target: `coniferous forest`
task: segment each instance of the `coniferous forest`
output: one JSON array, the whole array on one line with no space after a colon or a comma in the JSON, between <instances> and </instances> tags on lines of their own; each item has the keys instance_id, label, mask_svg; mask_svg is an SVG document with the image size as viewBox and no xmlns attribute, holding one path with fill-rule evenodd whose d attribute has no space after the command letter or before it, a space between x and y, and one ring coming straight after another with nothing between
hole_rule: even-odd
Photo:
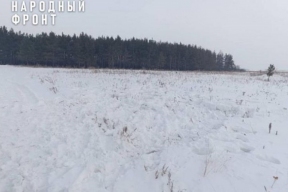
<instances>
[{"instance_id":1,"label":"coniferous forest","mask_svg":"<svg viewBox=\"0 0 288 192\"><path fill-rule=\"evenodd\" d=\"M178 43L157 42L153 40L143 39L121 39L119 36L115 38L111 37L102 37L94 38L84 33L77 35L70 36L65 34L57 35L53 32L34 35L18 32L16 32L12 29L9 30L5 27L0 27L0 64L39 66L55 67L90 68L109 68L132 69L146 69L169 70L203 70L230 71L241 70L234 63L233 56L229 54L217 53L200 47L195 45L186 45Z\"/></svg>"}]
</instances>

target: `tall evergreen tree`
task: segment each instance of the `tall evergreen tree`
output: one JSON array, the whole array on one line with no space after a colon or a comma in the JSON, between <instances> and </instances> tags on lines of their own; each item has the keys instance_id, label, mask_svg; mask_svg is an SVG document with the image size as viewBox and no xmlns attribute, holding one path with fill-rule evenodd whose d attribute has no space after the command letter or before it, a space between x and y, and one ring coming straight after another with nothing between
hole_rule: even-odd
<instances>
[{"instance_id":1,"label":"tall evergreen tree","mask_svg":"<svg viewBox=\"0 0 288 192\"><path fill-rule=\"evenodd\" d=\"M224 63L224 70L226 70L230 71L235 69L235 65L234 63L233 56L229 54L225 54Z\"/></svg>"},{"instance_id":2,"label":"tall evergreen tree","mask_svg":"<svg viewBox=\"0 0 288 192\"><path fill-rule=\"evenodd\" d=\"M31 65L35 64L35 49L33 39L33 37L29 36L24 36L20 45L18 53L18 57L23 63L27 65Z\"/></svg>"},{"instance_id":3,"label":"tall evergreen tree","mask_svg":"<svg viewBox=\"0 0 288 192\"><path fill-rule=\"evenodd\" d=\"M221 51L217 54L216 61L216 68L219 70L223 70L224 66L224 56L222 52Z\"/></svg>"}]
</instances>

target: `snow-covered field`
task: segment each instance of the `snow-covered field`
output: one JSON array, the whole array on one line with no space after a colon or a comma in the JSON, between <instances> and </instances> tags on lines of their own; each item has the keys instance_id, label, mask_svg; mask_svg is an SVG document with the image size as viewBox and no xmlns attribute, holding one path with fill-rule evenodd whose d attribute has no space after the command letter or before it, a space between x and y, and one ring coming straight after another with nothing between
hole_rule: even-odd
<instances>
[{"instance_id":1,"label":"snow-covered field","mask_svg":"<svg viewBox=\"0 0 288 192\"><path fill-rule=\"evenodd\" d=\"M228 74L185 72L153 72L145 71L48 69L0 66L0 192L7 192L113 192L210 192L288 192L288 76L274 75L268 83L265 76L251 76L247 73L239 74ZM271 135L268 128L272 122Z\"/></svg>"}]
</instances>

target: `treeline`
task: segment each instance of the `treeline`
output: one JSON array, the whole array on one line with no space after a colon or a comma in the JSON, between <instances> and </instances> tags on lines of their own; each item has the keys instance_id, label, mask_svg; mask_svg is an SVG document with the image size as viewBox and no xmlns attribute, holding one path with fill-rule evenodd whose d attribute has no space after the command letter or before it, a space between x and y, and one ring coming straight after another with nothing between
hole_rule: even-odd
<instances>
[{"instance_id":1,"label":"treeline","mask_svg":"<svg viewBox=\"0 0 288 192\"><path fill-rule=\"evenodd\" d=\"M192 45L186 45L175 43L173 44L144 39L133 39L124 40L119 37L115 38L111 37L100 37L96 39L82 32L79 36L75 35L71 36L62 34L58 35L52 32L33 35L14 31L13 29L7 30L7 27L0 27L0 64L25 65L32 65L55 67L89 68L89 67L102 68L144 69L182 70L241 70L234 63L232 55L228 54L218 53Z\"/></svg>"}]
</instances>

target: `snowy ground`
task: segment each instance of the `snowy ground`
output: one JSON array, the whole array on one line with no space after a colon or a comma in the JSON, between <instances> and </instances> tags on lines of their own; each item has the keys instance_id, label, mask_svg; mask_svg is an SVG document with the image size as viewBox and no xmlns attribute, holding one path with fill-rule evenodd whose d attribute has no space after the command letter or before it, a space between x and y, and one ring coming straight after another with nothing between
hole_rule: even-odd
<instances>
[{"instance_id":1,"label":"snowy ground","mask_svg":"<svg viewBox=\"0 0 288 192\"><path fill-rule=\"evenodd\" d=\"M252 76L248 74L222 74L187 72L152 72L132 71L47 69L0 66L0 192L67 192L184 192L266 192L288 192L288 76L274 75L268 83L265 76ZM272 133L268 133L269 123L272 123Z\"/></svg>"}]
</instances>

